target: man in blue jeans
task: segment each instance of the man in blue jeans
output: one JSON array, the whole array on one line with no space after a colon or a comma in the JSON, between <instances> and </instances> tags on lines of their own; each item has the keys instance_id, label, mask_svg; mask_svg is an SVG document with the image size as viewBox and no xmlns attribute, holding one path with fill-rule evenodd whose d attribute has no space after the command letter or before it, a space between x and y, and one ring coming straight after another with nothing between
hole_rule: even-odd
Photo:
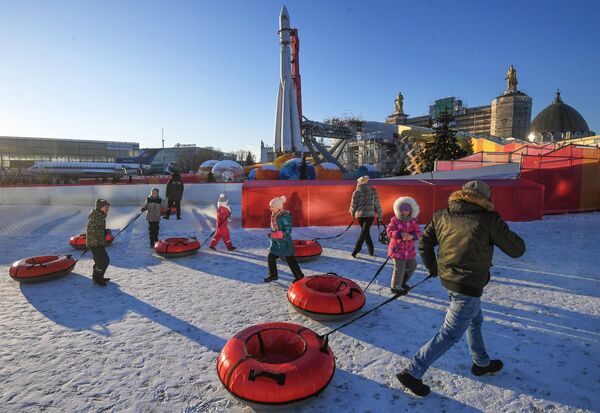
<instances>
[{"instance_id":1,"label":"man in blue jeans","mask_svg":"<svg viewBox=\"0 0 600 413\"><path fill-rule=\"evenodd\" d=\"M479 376L501 370L503 366L502 360L490 360L485 348L481 330L483 319L480 302L483 289L490 279L489 271L495 245L512 258L521 257L525 252L525 244L522 238L510 230L498 213L493 211L494 207L490 200L491 191L488 185L481 181L471 181L463 185L462 189L451 194L448 201L449 208L437 211L425 229L419 245L420 254L424 264L432 276L440 276L441 284L449 291L450 305L447 311L444 323L435 336L418 351L410 362L407 368L397 375L400 382L415 394L422 397L430 393L430 388L422 382L421 378L433 363L455 344L459 342L465 331L473 363L471 370L474 375ZM438 245L437 259L434 249Z\"/></svg>"}]
</instances>

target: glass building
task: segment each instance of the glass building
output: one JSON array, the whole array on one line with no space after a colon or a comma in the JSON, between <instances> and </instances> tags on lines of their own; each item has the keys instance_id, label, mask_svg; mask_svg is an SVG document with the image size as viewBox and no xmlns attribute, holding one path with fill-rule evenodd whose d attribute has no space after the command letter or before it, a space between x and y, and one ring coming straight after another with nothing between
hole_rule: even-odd
<instances>
[{"instance_id":1,"label":"glass building","mask_svg":"<svg viewBox=\"0 0 600 413\"><path fill-rule=\"evenodd\" d=\"M114 162L117 157L133 157L139 155L139 143L129 142L65 139L43 138L15 137L0 136L0 171L11 174L19 174L36 162L45 161L69 161L92 162Z\"/></svg>"}]
</instances>

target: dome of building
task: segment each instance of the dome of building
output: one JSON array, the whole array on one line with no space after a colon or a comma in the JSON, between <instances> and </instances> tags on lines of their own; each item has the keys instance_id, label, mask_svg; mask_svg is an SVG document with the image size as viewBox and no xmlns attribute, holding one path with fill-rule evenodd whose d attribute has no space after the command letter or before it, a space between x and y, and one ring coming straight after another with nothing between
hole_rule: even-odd
<instances>
[{"instance_id":1,"label":"dome of building","mask_svg":"<svg viewBox=\"0 0 600 413\"><path fill-rule=\"evenodd\" d=\"M588 136L590 132L589 128L585 120L578 111L563 102L560 96L560 91L557 91L553 103L544 109L535 117L531 123L531 129L530 140L543 141L551 141L565 139L572 137Z\"/></svg>"}]
</instances>

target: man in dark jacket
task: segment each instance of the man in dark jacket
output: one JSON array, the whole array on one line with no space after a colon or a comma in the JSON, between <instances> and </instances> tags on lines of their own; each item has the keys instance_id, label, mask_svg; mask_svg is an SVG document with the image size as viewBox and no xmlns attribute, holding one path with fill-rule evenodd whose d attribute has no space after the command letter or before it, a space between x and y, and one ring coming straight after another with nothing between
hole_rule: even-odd
<instances>
[{"instance_id":1,"label":"man in dark jacket","mask_svg":"<svg viewBox=\"0 0 600 413\"><path fill-rule=\"evenodd\" d=\"M474 375L479 376L501 370L504 364L499 360L490 360L484 345L481 329L483 320L480 302L483 289L490 279L489 271L495 245L508 255L514 258L522 256L525 252L525 243L518 235L511 231L498 213L493 211L494 207L490 200L490 187L482 181L469 181L461 189L450 195L447 209L437 211L425 229L419 245L420 254L424 264L432 276L440 276L441 283L449 292L450 303L444 323L435 336L416 353L406 369L397 375L400 382L418 396L426 396L431 389L422 382L421 378L434 361L440 357L455 344L459 342L465 331L473 362L471 370ZM434 249L438 245L437 259Z\"/></svg>"},{"instance_id":2,"label":"man in dark jacket","mask_svg":"<svg viewBox=\"0 0 600 413\"><path fill-rule=\"evenodd\" d=\"M166 193L167 199L168 197L167 211L164 218L168 220L171 213L171 209L174 205L176 208L177 219L181 219L181 209L180 204L182 197L184 189L184 185L182 181L179 173L175 172L170 179L167 184Z\"/></svg>"},{"instance_id":3,"label":"man in dark jacket","mask_svg":"<svg viewBox=\"0 0 600 413\"><path fill-rule=\"evenodd\" d=\"M95 203L95 208L91 210L88 216L89 219L86 230L86 242L87 246L92 253L94 260L93 273L92 277L95 284L105 287L110 279L103 277L110 262L109 257L105 250L106 242L106 217L110 207L110 203L104 199L97 199Z\"/></svg>"}]
</instances>

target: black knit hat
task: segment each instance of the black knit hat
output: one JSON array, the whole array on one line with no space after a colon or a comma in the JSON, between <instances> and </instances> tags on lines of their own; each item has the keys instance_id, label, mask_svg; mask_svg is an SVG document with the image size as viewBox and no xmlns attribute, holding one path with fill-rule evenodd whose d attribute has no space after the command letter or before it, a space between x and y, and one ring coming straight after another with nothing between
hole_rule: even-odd
<instances>
[{"instance_id":1,"label":"black knit hat","mask_svg":"<svg viewBox=\"0 0 600 413\"><path fill-rule=\"evenodd\" d=\"M110 206L111 205L107 200L103 199L97 199L95 202L95 208L99 210L104 207L106 206Z\"/></svg>"}]
</instances>

